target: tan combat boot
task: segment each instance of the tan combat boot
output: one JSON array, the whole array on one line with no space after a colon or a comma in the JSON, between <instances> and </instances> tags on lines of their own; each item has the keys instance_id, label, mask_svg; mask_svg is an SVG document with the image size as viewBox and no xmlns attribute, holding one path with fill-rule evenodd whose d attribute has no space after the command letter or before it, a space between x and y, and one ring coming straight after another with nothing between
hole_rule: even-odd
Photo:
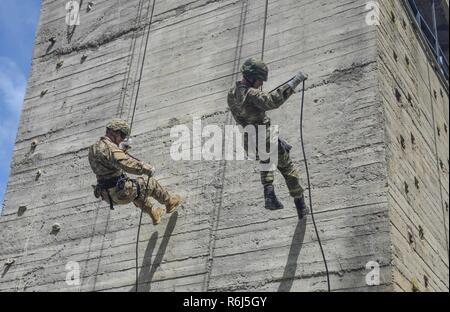
<instances>
[{"instance_id":1,"label":"tan combat boot","mask_svg":"<svg viewBox=\"0 0 450 312\"><path fill-rule=\"evenodd\" d=\"M160 207L158 208L152 208L151 211L150 215L153 222L153 225L158 225L161 221L161 217L163 213L164 209Z\"/></svg>"},{"instance_id":2,"label":"tan combat boot","mask_svg":"<svg viewBox=\"0 0 450 312\"><path fill-rule=\"evenodd\" d=\"M167 204L166 205L166 212L169 214L175 211L177 207L181 202L182 201L181 196L177 195L171 197L170 198Z\"/></svg>"}]
</instances>

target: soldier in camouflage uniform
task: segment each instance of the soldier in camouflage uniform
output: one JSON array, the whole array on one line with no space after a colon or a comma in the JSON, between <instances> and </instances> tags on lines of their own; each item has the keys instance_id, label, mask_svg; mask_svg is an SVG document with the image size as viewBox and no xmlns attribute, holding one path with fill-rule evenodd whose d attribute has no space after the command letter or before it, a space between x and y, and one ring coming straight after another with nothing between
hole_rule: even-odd
<instances>
[{"instance_id":1,"label":"soldier in camouflage uniform","mask_svg":"<svg viewBox=\"0 0 450 312\"><path fill-rule=\"evenodd\" d=\"M258 131L258 126L266 126L267 151L269 149L270 143L270 119L265 112L279 108L291 95L295 93L295 88L302 82L307 79L306 75L300 72L289 82L271 93L264 92L260 89L268 77L268 67L261 61L252 58L245 61L241 69L244 78L235 85L228 94L228 105L237 123L243 127L253 125ZM278 144L278 169L284 177L291 196L293 196L300 220L306 215L307 211L304 199L303 190L299 183L299 172L294 166L289 154L292 147L287 142L280 138ZM265 205L266 209L272 210L283 209L283 205L276 197L273 184L274 180L274 172L270 171L261 171L261 181L264 187ZM244 147L247 152L248 148L247 136L244 142Z\"/></svg>"},{"instance_id":2,"label":"soldier in camouflage uniform","mask_svg":"<svg viewBox=\"0 0 450 312\"><path fill-rule=\"evenodd\" d=\"M154 168L150 165L140 161L128 154L126 150L119 147L130 134L130 127L126 121L118 119L114 119L107 125L106 135L89 148L89 161L92 169L96 175L97 181L94 191L95 196L109 203L112 210L114 204L123 205L133 202L135 206L140 208L151 216L154 225L159 224L163 213L163 208L154 208L151 202L151 196L160 203L166 206L166 213L172 213L181 202L181 196L170 196L168 192L161 186L157 180L152 177L154 173ZM129 178L125 173L137 175L149 175L148 190L147 187L147 181L142 176L135 179Z\"/></svg>"}]
</instances>

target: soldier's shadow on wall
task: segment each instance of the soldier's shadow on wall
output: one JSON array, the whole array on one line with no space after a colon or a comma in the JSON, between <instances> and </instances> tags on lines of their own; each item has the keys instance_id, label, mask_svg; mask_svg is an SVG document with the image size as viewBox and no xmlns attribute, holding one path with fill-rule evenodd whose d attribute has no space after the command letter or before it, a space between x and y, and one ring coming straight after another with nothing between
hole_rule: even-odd
<instances>
[{"instance_id":1,"label":"soldier's shadow on wall","mask_svg":"<svg viewBox=\"0 0 450 312\"><path fill-rule=\"evenodd\" d=\"M278 289L278 292L288 292L291 290L293 283L295 279L295 275L297 268L297 264L303 244L306 231L307 217L297 223L294 234L292 240L290 249L287 261L281 282Z\"/></svg>"},{"instance_id":2,"label":"soldier's shadow on wall","mask_svg":"<svg viewBox=\"0 0 450 312\"><path fill-rule=\"evenodd\" d=\"M153 233L147 245L141 269L139 273L138 280L138 292L149 292L151 289L151 285L154 274L162 261L168 245L171 236L174 230L178 217L178 212L174 212L171 216L168 223L163 237L157 253L152 262L152 255L156 246L158 238L158 232ZM136 286L135 286L128 292L136 292Z\"/></svg>"}]
</instances>

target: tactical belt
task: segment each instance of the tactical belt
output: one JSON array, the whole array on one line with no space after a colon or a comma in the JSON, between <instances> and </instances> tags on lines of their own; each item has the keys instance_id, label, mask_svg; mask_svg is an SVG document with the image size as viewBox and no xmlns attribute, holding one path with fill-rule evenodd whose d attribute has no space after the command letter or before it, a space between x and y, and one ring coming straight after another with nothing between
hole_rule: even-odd
<instances>
[{"instance_id":1,"label":"tactical belt","mask_svg":"<svg viewBox=\"0 0 450 312\"><path fill-rule=\"evenodd\" d=\"M96 188L100 191L106 191L108 198L111 210L114 210L113 201L109 191L109 189L117 187L120 191L124 188L125 184L125 182L129 180L133 182L136 186L137 190L137 197L135 198L139 198L141 194L141 189L139 184L136 179L130 179L126 176L125 175L121 175L121 176L114 177L107 179L99 179L97 182Z\"/></svg>"},{"instance_id":2,"label":"tactical belt","mask_svg":"<svg viewBox=\"0 0 450 312\"><path fill-rule=\"evenodd\" d=\"M107 179L100 179L97 181L97 185L100 189L105 190L116 187L118 182L123 179L127 179L126 178L125 174L120 176L114 177Z\"/></svg>"}]
</instances>

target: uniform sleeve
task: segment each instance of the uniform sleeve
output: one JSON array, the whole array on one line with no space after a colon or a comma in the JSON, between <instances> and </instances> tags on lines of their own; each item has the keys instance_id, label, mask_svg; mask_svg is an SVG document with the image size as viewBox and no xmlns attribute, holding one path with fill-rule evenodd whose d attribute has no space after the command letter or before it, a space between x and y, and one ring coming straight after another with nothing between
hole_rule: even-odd
<instances>
[{"instance_id":1,"label":"uniform sleeve","mask_svg":"<svg viewBox=\"0 0 450 312\"><path fill-rule=\"evenodd\" d=\"M280 106L284 104L289 97L294 93L291 87L286 84L282 86L276 90L270 93L265 92L254 88L250 88L247 94L246 99L246 105L250 105L258 108L264 111L267 111L279 108Z\"/></svg>"},{"instance_id":2,"label":"uniform sleeve","mask_svg":"<svg viewBox=\"0 0 450 312\"><path fill-rule=\"evenodd\" d=\"M122 150L118 148L112 148L111 152L112 160L114 164L114 165L128 173L138 175L142 175L144 172L144 163L137 160L131 157Z\"/></svg>"}]
</instances>

